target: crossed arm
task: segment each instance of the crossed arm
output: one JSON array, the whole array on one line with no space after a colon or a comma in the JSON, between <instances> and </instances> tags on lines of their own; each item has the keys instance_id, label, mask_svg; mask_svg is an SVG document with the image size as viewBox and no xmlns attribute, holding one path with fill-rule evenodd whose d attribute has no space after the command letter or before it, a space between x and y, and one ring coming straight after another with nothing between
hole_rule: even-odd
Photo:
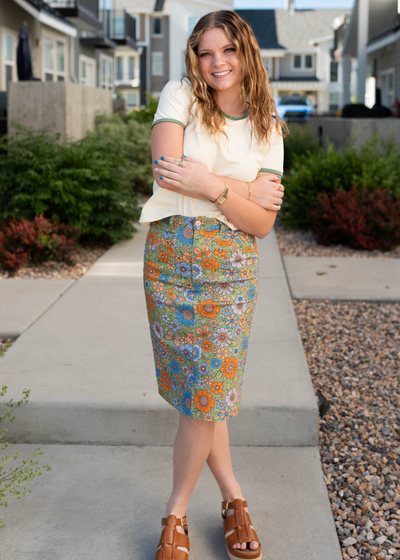
<instances>
[{"instance_id":1,"label":"crossed arm","mask_svg":"<svg viewBox=\"0 0 400 560\"><path fill-rule=\"evenodd\" d=\"M207 200L215 200L223 193L225 183L229 185L230 189L228 198L220 208L221 212L239 229L263 239L272 229L280 205L274 203L283 197L283 191L278 190L280 181L275 174L267 173L259 173L256 180L252 182L252 200L248 201L248 188L245 182L215 175L209 172L205 165L195 160L187 158L183 167L178 167L183 151L183 140L184 132L181 126L170 122L165 122L154 125L152 132L152 142L153 172L155 180L160 187L192 197Z\"/></svg>"}]
</instances>

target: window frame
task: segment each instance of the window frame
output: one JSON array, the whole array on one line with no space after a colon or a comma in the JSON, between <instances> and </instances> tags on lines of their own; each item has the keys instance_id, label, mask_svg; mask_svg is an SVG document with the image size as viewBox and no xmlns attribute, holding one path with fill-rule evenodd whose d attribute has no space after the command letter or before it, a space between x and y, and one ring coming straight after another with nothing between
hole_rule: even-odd
<instances>
[{"instance_id":1,"label":"window frame","mask_svg":"<svg viewBox=\"0 0 400 560\"><path fill-rule=\"evenodd\" d=\"M152 33L152 37L157 38L162 38L164 35L164 23L163 19L165 18L161 17L157 16L158 17L152 17L152 30L151 28ZM155 33L154 26L155 28L155 22L156 20L160 20L160 33Z\"/></svg>"},{"instance_id":2,"label":"window frame","mask_svg":"<svg viewBox=\"0 0 400 560\"><path fill-rule=\"evenodd\" d=\"M269 56L262 56L262 60L263 64L267 71L269 77L272 79L273 69L273 58ZM265 61L267 61L267 65L266 67Z\"/></svg>"},{"instance_id":3,"label":"window frame","mask_svg":"<svg viewBox=\"0 0 400 560\"><path fill-rule=\"evenodd\" d=\"M66 68L68 67L67 54L67 50L66 39L52 34L45 31L42 35L43 52L42 57L42 77L43 81L50 82L67 82L67 73ZM46 40L52 41L52 57L53 69L46 68L46 60L45 47L44 47ZM63 46L63 50L64 70L62 71L58 70L58 43L61 43ZM51 80L46 80L46 74L52 75L53 79ZM61 80L57 79L60 77L64 78Z\"/></svg>"},{"instance_id":4,"label":"window frame","mask_svg":"<svg viewBox=\"0 0 400 560\"><path fill-rule=\"evenodd\" d=\"M298 72L315 72L316 58L316 54L314 53L291 53L291 61L290 63L291 67L291 71ZM306 56L311 56L312 66L310 67L306 67L305 64ZM295 67L295 58L296 56L300 56L300 63L301 63L300 67Z\"/></svg>"},{"instance_id":5,"label":"window frame","mask_svg":"<svg viewBox=\"0 0 400 560\"><path fill-rule=\"evenodd\" d=\"M6 66L11 67L12 71L12 77L11 81L14 82L18 81L17 71L16 54L18 42L18 34L12 30L4 27L0 27L1 35L1 41L2 63L2 69L1 74L3 82L3 87L2 89L7 90L7 77ZM5 60L4 43L4 36L10 36L12 41L12 59L11 63Z\"/></svg>"},{"instance_id":6,"label":"window frame","mask_svg":"<svg viewBox=\"0 0 400 560\"><path fill-rule=\"evenodd\" d=\"M96 59L87 56L80 53L79 58L79 83L80 85L84 85L86 87L96 87ZM87 67L92 65L93 71L93 85L90 85L82 81L82 66L81 66L83 62L85 63ZM87 77L86 75L86 79L87 81Z\"/></svg>"},{"instance_id":7,"label":"window frame","mask_svg":"<svg viewBox=\"0 0 400 560\"><path fill-rule=\"evenodd\" d=\"M135 91L129 92L124 92L123 95L125 100L126 106L128 109L132 109L136 107L140 107L140 92L136 90ZM136 97L137 103L134 105L129 105L128 102L128 96L134 94Z\"/></svg>"},{"instance_id":8,"label":"window frame","mask_svg":"<svg viewBox=\"0 0 400 560\"><path fill-rule=\"evenodd\" d=\"M339 83L339 62L337 61L332 61L331 59L330 63L329 74L329 79L330 83ZM333 65L336 65L336 80L332 80L332 76L333 74L332 69Z\"/></svg>"},{"instance_id":9,"label":"window frame","mask_svg":"<svg viewBox=\"0 0 400 560\"><path fill-rule=\"evenodd\" d=\"M108 90L114 92L114 75L113 58L108 56L101 53L99 57L99 88ZM103 60L106 66L106 79L107 80L103 81ZM111 63L111 69L109 64Z\"/></svg>"},{"instance_id":10,"label":"window frame","mask_svg":"<svg viewBox=\"0 0 400 560\"><path fill-rule=\"evenodd\" d=\"M151 75L154 76L164 76L164 53L161 51L151 52ZM154 59L157 54L158 57L158 55L160 56L161 64L161 72L154 72L154 63L155 65Z\"/></svg>"}]
</instances>

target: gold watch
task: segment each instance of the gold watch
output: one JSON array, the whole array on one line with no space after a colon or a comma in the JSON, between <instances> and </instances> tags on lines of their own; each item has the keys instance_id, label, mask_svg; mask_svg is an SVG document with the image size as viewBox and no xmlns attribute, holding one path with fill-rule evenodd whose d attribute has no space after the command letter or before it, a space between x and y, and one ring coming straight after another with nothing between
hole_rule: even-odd
<instances>
[{"instance_id":1,"label":"gold watch","mask_svg":"<svg viewBox=\"0 0 400 560\"><path fill-rule=\"evenodd\" d=\"M225 183L225 188L223 192L217 199L214 203L214 204L218 205L222 205L227 199L228 194L229 190L229 186L226 184Z\"/></svg>"}]
</instances>

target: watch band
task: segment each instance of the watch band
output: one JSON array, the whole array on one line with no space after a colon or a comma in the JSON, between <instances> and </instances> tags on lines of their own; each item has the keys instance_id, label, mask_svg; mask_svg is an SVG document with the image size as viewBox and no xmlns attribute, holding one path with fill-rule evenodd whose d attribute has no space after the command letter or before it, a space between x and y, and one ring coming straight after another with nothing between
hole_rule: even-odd
<instances>
[{"instance_id":1,"label":"watch band","mask_svg":"<svg viewBox=\"0 0 400 560\"><path fill-rule=\"evenodd\" d=\"M228 194L229 190L229 186L226 184L225 183L225 188L223 192L217 199L214 203L214 204L219 205L223 204L227 199Z\"/></svg>"}]
</instances>

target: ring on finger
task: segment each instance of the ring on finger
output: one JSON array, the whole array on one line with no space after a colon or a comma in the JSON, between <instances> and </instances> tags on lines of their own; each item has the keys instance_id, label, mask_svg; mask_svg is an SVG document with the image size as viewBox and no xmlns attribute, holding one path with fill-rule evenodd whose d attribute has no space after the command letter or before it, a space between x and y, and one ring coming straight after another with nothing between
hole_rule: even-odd
<instances>
[{"instance_id":1,"label":"ring on finger","mask_svg":"<svg viewBox=\"0 0 400 560\"><path fill-rule=\"evenodd\" d=\"M182 168L183 166L184 161L185 160L181 159L180 163L177 165Z\"/></svg>"}]
</instances>

